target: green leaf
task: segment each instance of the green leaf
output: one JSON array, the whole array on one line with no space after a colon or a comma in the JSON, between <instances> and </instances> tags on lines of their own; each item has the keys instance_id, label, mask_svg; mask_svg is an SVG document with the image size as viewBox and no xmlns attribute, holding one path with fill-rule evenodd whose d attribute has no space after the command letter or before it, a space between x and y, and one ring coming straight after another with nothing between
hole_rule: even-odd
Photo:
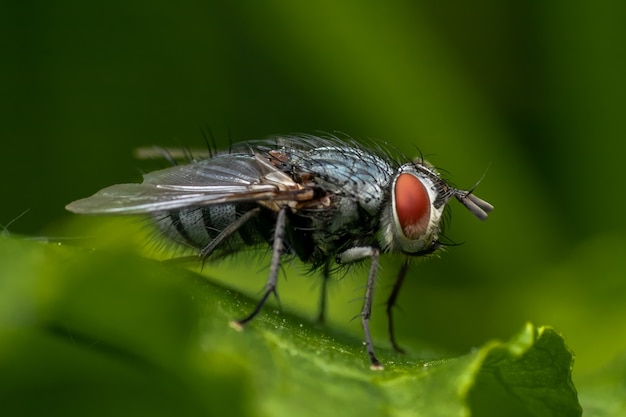
<instances>
[{"instance_id":1,"label":"green leaf","mask_svg":"<svg viewBox=\"0 0 626 417\"><path fill-rule=\"evenodd\" d=\"M268 308L240 333L228 327L228 321L252 309L255 302L233 290L212 283L198 274L128 254L103 250L94 251L3 237L0 243L0 405L12 415L197 415L308 416L330 415L525 416L579 416L581 412L571 379L572 355L560 335L550 328L528 325L508 342L493 341L461 357L421 360L419 353L404 357L378 346L377 351L386 366L384 372L371 371L361 341L328 328L321 328L300 317Z\"/></svg>"}]
</instances>

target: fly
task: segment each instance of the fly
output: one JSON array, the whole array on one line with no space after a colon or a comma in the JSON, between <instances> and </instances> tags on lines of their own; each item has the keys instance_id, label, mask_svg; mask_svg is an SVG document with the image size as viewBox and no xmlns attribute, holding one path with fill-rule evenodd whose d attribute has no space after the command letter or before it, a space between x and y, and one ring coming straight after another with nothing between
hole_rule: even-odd
<instances>
[{"instance_id":1,"label":"fly","mask_svg":"<svg viewBox=\"0 0 626 417\"><path fill-rule=\"evenodd\" d=\"M392 311L406 273L410 257L426 256L442 248L439 239L444 208L453 196L480 220L485 220L494 207L470 192L455 188L441 177L435 168L420 158L413 161L399 154L395 155L381 147L369 147L335 137L300 136L281 136L266 140L246 142L232 146L229 151L215 154L206 159L147 173L141 183L114 185L99 191L90 197L72 202L65 207L73 213L105 215L150 214L165 236L196 248L201 259L220 257L238 252L246 247L269 245L272 251L270 269L263 296L251 313L232 323L241 328L259 313L270 295L277 295L277 278L282 257L291 255L321 271L325 281L337 267L369 259L370 265L360 317L363 329L366 349L373 369L384 368L375 355L369 327L380 253L404 253L406 257L387 303L389 338L394 349L402 351L396 342L393 329ZM323 287L322 296L322 315L325 296Z\"/></svg>"}]
</instances>

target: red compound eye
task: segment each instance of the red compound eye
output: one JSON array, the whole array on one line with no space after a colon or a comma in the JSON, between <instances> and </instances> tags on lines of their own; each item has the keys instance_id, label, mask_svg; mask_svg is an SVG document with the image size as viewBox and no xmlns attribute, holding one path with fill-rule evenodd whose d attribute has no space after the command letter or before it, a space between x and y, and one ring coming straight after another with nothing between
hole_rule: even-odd
<instances>
[{"instance_id":1,"label":"red compound eye","mask_svg":"<svg viewBox=\"0 0 626 417\"><path fill-rule=\"evenodd\" d=\"M410 239L418 239L425 231L429 223L430 211L430 200L428 192L420 180L412 174L403 173L398 176L396 181L394 193L396 214L403 232L406 237Z\"/></svg>"}]
</instances>

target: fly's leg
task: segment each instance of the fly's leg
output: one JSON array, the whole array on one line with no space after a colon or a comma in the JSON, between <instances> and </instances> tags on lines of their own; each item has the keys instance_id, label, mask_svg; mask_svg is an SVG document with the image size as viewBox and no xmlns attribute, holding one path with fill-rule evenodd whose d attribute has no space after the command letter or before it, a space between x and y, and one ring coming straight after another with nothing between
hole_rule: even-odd
<instances>
[{"instance_id":1,"label":"fly's leg","mask_svg":"<svg viewBox=\"0 0 626 417\"><path fill-rule=\"evenodd\" d=\"M204 258L210 256L213 251L223 242L228 238L248 221L260 213L260 208L257 207L245 213L238 218L222 230L208 245L201 249L199 253L199 257Z\"/></svg>"},{"instance_id":2,"label":"fly's leg","mask_svg":"<svg viewBox=\"0 0 626 417\"><path fill-rule=\"evenodd\" d=\"M361 313L361 319L364 333L366 348L368 354L371 362L370 368L373 370L382 370L383 366L378 360L375 355L369 327L369 321L371 314L376 276L379 260L379 249L375 248L371 248L371 266L366 286L366 289L363 306Z\"/></svg>"},{"instance_id":3,"label":"fly's leg","mask_svg":"<svg viewBox=\"0 0 626 417\"><path fill-rule=\"evenodd\" d=\"M236 328L241 329L244 325L250 321L258 314L269 297L272 293L278 300L278 295L276 291L277 281L281 257L284 250L284 242L286 218L286 214L287 206L282 206L278 213L274 232L273 245L273 250L269 276L265 288L265 293L254 309L249 315L242 319L232 322L232 325Z\"/></svg>"},{"instance_id":4,"label":"fly's leg","mask_svg":"<svg viewBox=\"0 0 626 417\"><path fill-rule=\"evenodd\" d=\"M380 249L373 247L353 247L339 254L337 258L337 263L349 263L364 259L368 257L371 258L371 266L366 285L363 307L360 315L363 328L366 348L371 364L370 369L375 370L382 370L383 366L376 357L374 351L369 325L369 321L371 314L376 276L378 268Z\"/></svg>"},{"instance_id":5,"label":"fly's leg","mask_svg":"<svg viewBox=\"0 0 626 417\"><path fill-rule=\"evenodd\" d=\"M400 353L406 353L397 343L395 337L393 318L393 309L396 304L397 298L400 290L404 281L405 276L408 269L408 259L406 259L398 273L396 280L391 293L387 301L386 309L388 320L388 328L390 341L394 349L395 350Z\"/></svg>"}]
</instances>

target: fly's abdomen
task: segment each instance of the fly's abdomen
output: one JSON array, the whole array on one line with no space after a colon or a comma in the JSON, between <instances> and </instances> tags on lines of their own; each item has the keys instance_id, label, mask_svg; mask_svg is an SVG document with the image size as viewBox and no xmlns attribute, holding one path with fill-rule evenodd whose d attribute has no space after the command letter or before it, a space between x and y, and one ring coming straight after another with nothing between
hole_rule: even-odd
<instances>
[{"instance_id":1,"label":"fly's abdomen","mask_svg":"<svg viewBox=\"0 0 626 417\"><path fill-rule=\"evenodd\" d=\"M170 239L198 249L203 249L219 236L226 229L235 223L240 216L252 209L255 205L243 204L222 204L210 206L172 211L155 215L156 222L159 229ZM232 252L246 246L256 245L267 242L263 229L259 229L257 221L251 220L230 233L219 246L219 252Z\"/></svg>"}]
</instances>

